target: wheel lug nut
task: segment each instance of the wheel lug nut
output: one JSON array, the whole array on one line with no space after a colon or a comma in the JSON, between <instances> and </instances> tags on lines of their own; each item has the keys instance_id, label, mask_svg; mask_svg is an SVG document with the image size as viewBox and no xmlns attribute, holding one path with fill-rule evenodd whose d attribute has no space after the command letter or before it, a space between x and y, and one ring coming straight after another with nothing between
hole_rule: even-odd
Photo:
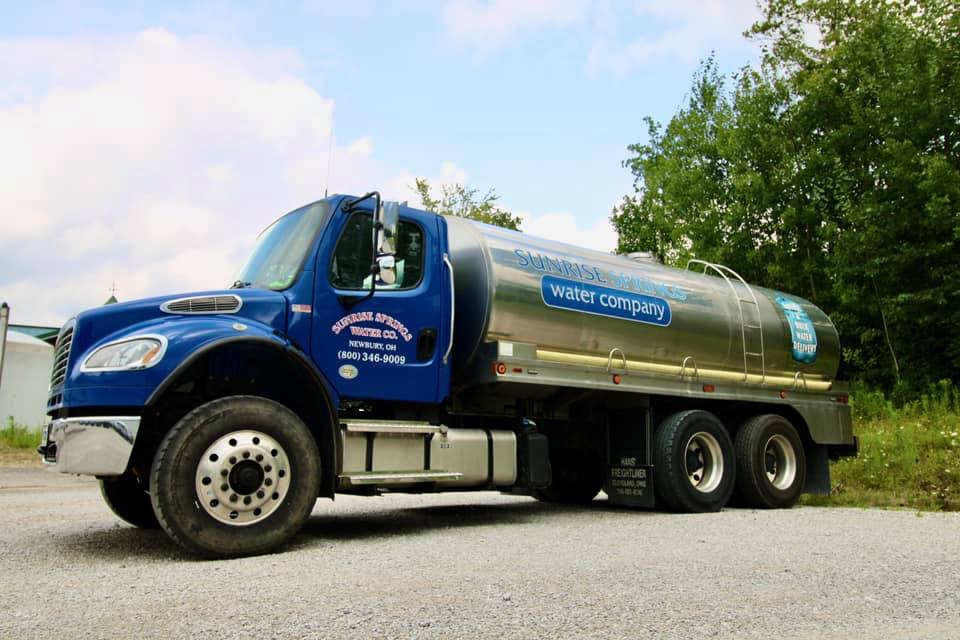
<instances>
[{"instance_id":1,"label":"wheel lug nut","mask_svg":"<svg viewBox=\"0 0 960 640\"><path fill-rule=\"evenodd\" d=\"M229 485L225 483L220 485L220 490L225 492L225 491L229 490Z\"/></svg>"},{"instance_id":2,"label":"wheel lug nut","mask_svg":"<svg viewBox=\"0 0 960 640\"><path fill-rule=\"evenodd\" d=\"M243 500L244 504L249 505L251 502L252 501L250 496L246 496Z\"/></svg>"},{"instance_id":3,"label":"wheel lug nut","mask_svg":"<svg viewBox=\"0 0 960 640\"><path fill-rule=\"evenodd\" d=\"M239 497L235 494L232 494L229 499L230 499L231 502L237 502L238 498Z\"/></svg>"},{"instance_id":4,"label":"wheel lug nut","mask_svg":"<svg viewBox=\"0 0 960 640\"><path fill-rule=\"evenodd\" d=\"M256 493L257 497L261 499L264 498L265 494L264 491L260 490Z\"/></svg>"},{"instance_id":5,"label":"wheel lug nut","mask_svg":"<svg viewBox=\"0 0 960 640\"><path fill-rule=\"evenodd\" d=\"M236 464L237 460L237 458L233 456L232 455L229 459L230 464Z\"/></svg>"},{"instance_id":6,"label":"wheel lug nut","mask_svg":"<svg viewBox=\"0 0 960 640\"><path fill-rule=\"evenodd\" d=\"M270 472L272 471L272 466L268 464L264 467L264 471L269 473Z\"/></svg>"},{"instance_id":7,"label":"wheel lug nut","mask_svg":"<svg viewBox=\"0 0 960 640\"><path fill-rule=\"evenodd\" d=\"M255 458L256 461L259 462L263 460L263 455L261 454L257 454Z\"/></svg>"},{"instance_id":8,"label":"wheel lug nut","mask_svg":"<svg viewBox=\"0 0 960 640\"><path fill-rule=\"evenodd\" d=\"M223 477L227 477L229 473L226 469L222 469L224 470L221 470L220 475Z\"/></svg>"},{"instance_id":9,"label":"wheel lug nut","mask_svg":"<svg viewBox=\"0 0 960 640\"><path fill-rule=\"evenodd\" d=\"M244 452L242 455L242 456L244 459L248 459L250 457L250 453L248 452Z\"/></svg>"},{"instance_id":10,"label":"wheel lug nut","mask_svg":"<svg viewBox=\"0 0 960 640\"><path fill-rule=\"evenodd\" d=\"M272 479L268 478L266 480L265 478L264 484L267 486L271 486L273 483Z\"/></svg>"}]
</instances>

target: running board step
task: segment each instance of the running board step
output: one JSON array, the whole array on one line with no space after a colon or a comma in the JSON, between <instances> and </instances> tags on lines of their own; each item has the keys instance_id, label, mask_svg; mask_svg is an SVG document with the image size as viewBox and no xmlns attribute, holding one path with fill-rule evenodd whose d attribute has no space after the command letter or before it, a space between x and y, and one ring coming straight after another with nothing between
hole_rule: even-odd
<instances>
[{"instance_id":1,"label":"running board step","mask_svg":"<svg viewBox=\"0 0 960 640\"><path fill-rule=\"evenodd\" d=\"M425 422L403 421L348 420L342 420L341 425L347 432L356 433L373 433L418 434L446 433L448 428L444 425L432 425Z\"/></svg>"},{"instance_id":2,"label":"running board step","mask_svg":"<svg viewBox=\"0 0 960 640\"><path fill-rule=\"evenodd\" d=\"M370 472L358 472L339 476L341 481L346 481L352 486L373 485L404 484L458 480L463 477L463 473L437 470L429 471Z\"/></svg>"}]
</instances>

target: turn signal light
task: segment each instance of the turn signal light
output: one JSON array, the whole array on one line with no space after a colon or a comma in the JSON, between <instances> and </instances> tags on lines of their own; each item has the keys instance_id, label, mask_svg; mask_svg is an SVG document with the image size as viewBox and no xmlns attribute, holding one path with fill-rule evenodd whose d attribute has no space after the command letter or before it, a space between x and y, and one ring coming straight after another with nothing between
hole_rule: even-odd
<instances>
[{"instance_id":1,"label":"turn signal light","mask_svg":"<svg viewBox=\"0 0 960 640\"><path fill-rule=\"evenodd\" d=\"M495 370L498 375L505 375L507 371L507 366L503 363L497 363L495 367Z\"/></svg>"},{"instance_id":2,"label":"turn signal light","mask_svg":"<svg viewBox=\"0 0 960 640\"><path fill-rule=\"evenodd\" d=\"M714 392L716 390L715 385L711 384L704 384L702 388L703 392L710 393Z\"/></svg>"},{"instance_id":3,"label":"turn signal light","mask_svg":"<svg viewBox=\"0 0 960 640\"><path fill-rule=\"evenodd\" d=\"M613 384L617 385L621 384L622 380L622 378L620 374L615 374L612 376L612 380Z\"/></svg>"}]
</instances>

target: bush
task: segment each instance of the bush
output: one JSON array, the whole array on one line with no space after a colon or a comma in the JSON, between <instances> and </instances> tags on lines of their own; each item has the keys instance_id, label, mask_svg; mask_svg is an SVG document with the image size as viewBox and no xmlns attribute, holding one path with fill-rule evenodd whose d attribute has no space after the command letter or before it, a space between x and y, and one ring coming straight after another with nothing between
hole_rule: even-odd
<instances>
[{"instance_id":1,"label":"bush","mask_svg":"<svg viewBox=\"0 0 960 640\"><path fill-rule=\"evenodd\" d=\"M40 429L33 429L15 424L14 420L11 416L8 420L8 425L0 430L0 444L13 448L24 449L35 449L40 445L41 433Z\"/></svg>"},{"instance_id":2,"label":"bush","mask_svg":"<svg viewBox=\"0 0 960 640\"><path fill-rule=\"evenodd\" d=\"M851 397L854 421L854 431L860 438L860 455L856 458L843 459L833 464L831 469L833 488L829 499L809 498L807 503L867 506L899 506L935 510L960 510L960 393L950 381L941 381L919 397L898 407L883 392L857 387Z\"/></svg>"}]
</instances>

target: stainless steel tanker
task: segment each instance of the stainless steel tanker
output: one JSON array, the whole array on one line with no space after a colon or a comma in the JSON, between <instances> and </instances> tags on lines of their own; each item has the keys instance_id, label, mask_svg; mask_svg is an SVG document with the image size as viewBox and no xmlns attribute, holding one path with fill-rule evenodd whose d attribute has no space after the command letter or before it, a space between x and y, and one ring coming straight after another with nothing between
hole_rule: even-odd
<instances>
[{"instance_id":1,"label":"stainless steel tanker","mask_svg":"<svg viewBox=\"0 0 960 640\"><path fill-rule=\"evenodd\" d=\"M561 503L589 503L603 491L610 504L691 512L720 511L735 493L745 506L787 508L804 492L830 492L829 458L856 455L846 383L835 381L840 353L836 328L819 308L795 296L751 286L725 266L695 261L687 271L590 250L388 202L373 190L359 198L336 196L296 209L267 228L235 285L229 290L172 295L91 309L68 321L58 337L47 407L50 418L39 450L45 462L61 472L98 476L105 501L119 517L139 527L162 527L176 543L199 555L224 557L262 553L283 544L308 520L317 496L376 495L384 491L501 490Z\"/></svg>"},{"instance_id":2,"label":"stainless steel tanker","mask_svg":"<svg viewBox=\"0 0 960 640\"><path fill-rule=\"evenodd\" d=\"M724 266L695 261L688 270L672 269L650 259L637 260L534 237L498 227L447 217L451 256L456 276L456 306L454 360L458 371L468 371L482 343L503 340L536 344L538 359L585 364L610 365L652 373L675 374L687 371L716 378L775 385L800 384L810 389L827 390L838 369L840 350L837 330L824 311L800 297L750 285Z\"/></svg>"}]
</instances>

